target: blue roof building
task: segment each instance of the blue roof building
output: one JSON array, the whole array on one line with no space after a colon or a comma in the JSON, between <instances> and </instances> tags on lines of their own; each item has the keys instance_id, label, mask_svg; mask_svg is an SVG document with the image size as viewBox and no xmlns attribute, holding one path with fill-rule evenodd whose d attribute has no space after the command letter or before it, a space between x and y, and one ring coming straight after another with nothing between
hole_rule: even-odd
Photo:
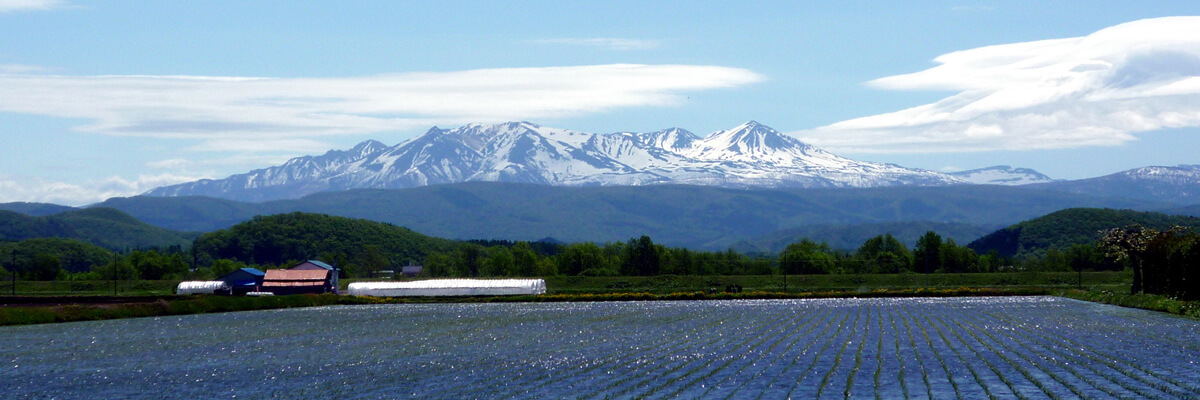
<instances>
[{"instance_id":1,"label":"blue roof building","mask_svg":"<svg viewBox=\"0 0 1200 400\"><path fill-rule=\"evenodd\" d=\"M217 278L218 281L223 281L232 290L232 294L237 295L243 295L248 292L257 291L263 281L265 274L263 271L253 268L241 268Z\"/></svg>"}]
</instances>

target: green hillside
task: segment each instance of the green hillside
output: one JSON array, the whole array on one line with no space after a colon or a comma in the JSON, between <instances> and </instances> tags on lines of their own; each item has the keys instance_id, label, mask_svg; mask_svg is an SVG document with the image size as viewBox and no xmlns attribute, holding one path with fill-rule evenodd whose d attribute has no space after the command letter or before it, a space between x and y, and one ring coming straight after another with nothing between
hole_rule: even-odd
<instances>
[{"instance_id":1,"label":"green hillside","mask_svg":"<svg viewBox=\"0 0 1200 400\"><path fill-rule=\"evenodd\" d=\"M1154 212L1143 212L1127 210L1075 208L1056 212L1001 229L972 242L968 246L981 254L994 250L1003 256L1010 256L1052 248L1064 249L1077 244L1091 244L1099 239L1101 230L1137 224L1153 229L1167 229L1173 226L1182 226L1194 229L1200 228L1200 218L1184 216L1177 216Z\"/></svg>"},{"instance_id":2,"label":"green hillside","mask_svg":"<svg viewBox=\"0 0 1200 400\"><path fill-rule=\"evenodd\" d=\"M107 263L111 260L113 253L103 248L74 239L52 238L34 238L15 242L0 242L0 255L3 255L2 265L11 266L15 260L16 265L28 265L32 263L37 255L50 254L57 258L63 270L74 273L88 271L92 265L102 265Z\"/></svg>"},{"instance_id":3,"label":"green hillside","mask_svg":"<svg viewBox=\"0 0 1200 400\"><path fill-rule=\"evenodd\" d=\"M115 250L158 247L188 246L196 235L168 230L144 223L126 213L110 208L86 208L71 210L47 216L35 217L8 211L0 211L0 240L15 241L37 238L58 238L75 239L102 247Z\"/></svg>"},{"instance_id":4,"label":"green hillside","mask_svg":"<svg viewBox=\"0 0 1200 400\"><path fill-rule=\"evenodd\" d=\"M202 259L233 259L249 264L279 265L286 262L319 258L340 265L347 261L363 263L367 258L383 256L390 265L403 265L411 261L418 262L431 252L451 251L458 242L421 235L408 229L384 223L318 214L296 212L269 216L258 216L230 228L205 234L197 239L195 249Z\"/></svg>"}]
</instances>

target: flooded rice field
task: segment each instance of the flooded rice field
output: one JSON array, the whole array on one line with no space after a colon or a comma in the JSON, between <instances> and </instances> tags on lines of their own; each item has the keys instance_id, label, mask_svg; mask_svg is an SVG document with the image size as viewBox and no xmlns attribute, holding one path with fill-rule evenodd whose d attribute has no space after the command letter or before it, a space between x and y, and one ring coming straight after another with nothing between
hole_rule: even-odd
<instances>
[{"instance_id":1,"label":"flooded rice field","mask_svg":"<svg viewBox=\"0 0 1200 400\"><path fill-rule=\"evenodd\" d=\"M7 398L502 398L739 398L936 398L1200 398L1200 322L1162 314L1050 297L1008 298L864 299L517 304L450 304L343 306L0 328L0 391Z\"/></svg>"}]
</instances>

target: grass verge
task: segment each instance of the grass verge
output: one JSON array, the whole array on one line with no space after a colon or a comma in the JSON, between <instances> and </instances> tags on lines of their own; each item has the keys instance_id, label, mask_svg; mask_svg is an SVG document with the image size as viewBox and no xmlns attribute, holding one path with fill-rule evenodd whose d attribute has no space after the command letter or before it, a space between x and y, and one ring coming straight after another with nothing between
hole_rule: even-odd
<instances>
[{"instance_id":1,"label":"grass verge","mask_svg":"<svg viewBox=\"0 0 1200 400\"><path fill-rule=\"evenodd\" d=\"M1188 301L1175 299L1167 296L1148 294L1123 294L1110 291L1096 291L1064 290L1053 293L1059 296L1093 302L1162 312L1200 319L1200 301Z\"/></svg>"}]
</instances>

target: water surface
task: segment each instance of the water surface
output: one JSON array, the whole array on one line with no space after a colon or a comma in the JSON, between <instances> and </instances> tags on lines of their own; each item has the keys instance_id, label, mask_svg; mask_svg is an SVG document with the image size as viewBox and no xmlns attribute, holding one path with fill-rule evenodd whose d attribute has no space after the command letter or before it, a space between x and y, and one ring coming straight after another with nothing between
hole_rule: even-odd
<instances>
[{"instance_id":1,"label":"water surface","mask_svg":"<svg viewBox=\"0 0 1200 400\"><path fill-rule=\"evenodd\" d=\"M343 306L136 319L0 328L0 391L7 398L570 398L1112 398L1200 398L1200 322L1162 314L1050 297L1005 298L775 300L524 304L450 304Z\"/></svg>"}]
</instances>

